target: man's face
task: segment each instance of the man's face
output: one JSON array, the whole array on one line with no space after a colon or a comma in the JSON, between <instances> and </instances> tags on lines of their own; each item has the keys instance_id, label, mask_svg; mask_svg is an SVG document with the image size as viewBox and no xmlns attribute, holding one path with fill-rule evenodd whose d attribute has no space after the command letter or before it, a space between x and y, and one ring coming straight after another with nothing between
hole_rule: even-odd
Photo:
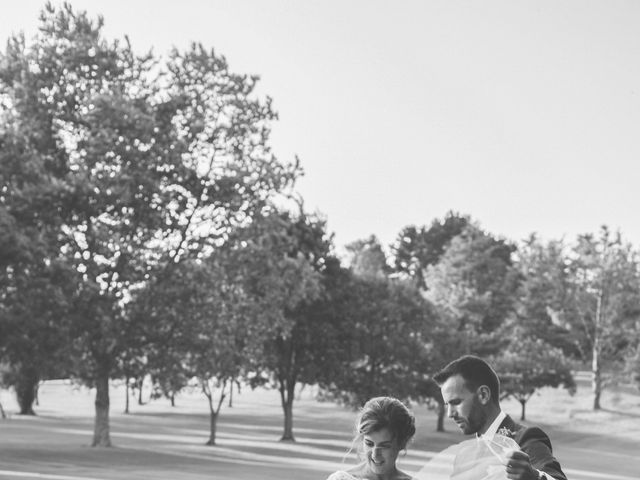
<instances>
[{"instance_id":1,"label":"man's face","mask_svg":"<svg viewBox=\"0 0 640 480\"><path fill-rule=\"evenodd\" d=\"M454 375L446 380L441 387L441 391L448 410L448 416L454 420L463 433L468 435L478 433L482 433L486 422L486 415L483 406L478 397L477 392L468 389L463 378L459 375Z\"/></svg>"}]
</instances>

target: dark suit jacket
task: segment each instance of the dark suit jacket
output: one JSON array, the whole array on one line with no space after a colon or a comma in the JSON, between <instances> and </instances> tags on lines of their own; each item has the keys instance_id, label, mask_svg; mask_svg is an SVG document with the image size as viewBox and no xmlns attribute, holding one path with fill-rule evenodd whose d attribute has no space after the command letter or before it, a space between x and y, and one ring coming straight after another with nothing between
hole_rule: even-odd
<instances>
[{"instance_id":1,"label":"dark suit jacket","mask_svg":"<svg viewBox=\"0 0 640 480\"><path fill-rule=\"evenodd\" d=\"M544 431L537 427L526 427L513 421L514 420L508 415L501 424L497 432L501 434L501 429L505 429L512 434L510 435L520 447L522 451L529 455L531 463L534 468L543 472L554 479L559 480L567 480L566 476L563 472L559 463L552 453L552 448L550 440Z\"/></svg>"}]
</instances>

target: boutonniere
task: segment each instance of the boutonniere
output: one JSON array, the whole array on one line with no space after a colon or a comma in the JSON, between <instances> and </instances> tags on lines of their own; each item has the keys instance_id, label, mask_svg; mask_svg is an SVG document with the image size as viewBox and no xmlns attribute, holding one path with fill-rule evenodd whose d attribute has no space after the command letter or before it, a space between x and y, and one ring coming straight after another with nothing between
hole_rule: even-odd
<instances>
[{"instance_id":1,"label":"boutonniere","mask_svg":"<svg viewBox=\"0 0 640 480\"><path fill-rule=\"evenodd\" d=\"M497 432L498 435L501 435L510 438L514 438L514 437L516 433L517 432L509 430L507 427L501 427Z\"/></svg>"}]
</instances>

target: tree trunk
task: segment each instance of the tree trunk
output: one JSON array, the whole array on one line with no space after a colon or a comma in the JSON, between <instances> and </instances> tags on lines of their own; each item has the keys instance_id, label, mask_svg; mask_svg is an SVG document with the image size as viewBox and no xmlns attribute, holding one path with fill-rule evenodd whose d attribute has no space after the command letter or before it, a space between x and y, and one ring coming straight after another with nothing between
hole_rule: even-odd
<instances>
[{"instance_id":1,"label":"tree trunk","mask_svg":"<svg viewBox=\"0 0 640 480\"><path fill-rule=\"evenodd\" d=\"M281 380L280 387L281 401L284 413L284 431L280 441L290 441L294 442L295 440L293 433L293 405L295 390L295 381L288 380L283 383Z\"/></svg>"},{"instance_id":2,"label":"tree trunk","mask_svg":"<svg viewBox=\"0 0 640 480\"><path fill-rule=\"evenodd\" d=\"M218 415L215 411L211 410L210 413L210 435L209 439L206 443L206 445L211 446L217 445L216 444L216 437L217 421Z\"/></svg>"},{"instance_id":3,"label":"tree trunk","mask_svg":"<svg viewBox=\"0 0 640 480\"><path fill-rule=\"evenodd\" d=\"M175 407L175 393L172 392L170 396L171 406L174 407Z\"/></svg>"},{"instance_id":4,"label":"tree trunk","mask_svg":"<svg viewBox=\"0 0 640 480\"><path fill-rule=\"evenodd\" d=\"M232 380L230 383L229 399L228 403L228 407L231 408L233 407L233 389L234 383Z\"/></svg>"},{"instance_id":5,"label":"tree trunk","mask_svg":"<svg viewBox=\"0 0 640 480\"><path fill-rule=\"evenodd\" d=\"M125 414L129 414L130 413L129 404L129 386L130 378L126 376L125 387L125 408L124 412Z\"/></svg>"},{"instance_id":6,"label":"tree trunk","mask_svg":"<svg viewBox=\"0 0 640 480\"><path fill-rule=\"evenodd\" d=\"M209 385L208 380L201 379L202 390L208 401L210 412L210 436L206 445L211 446L216 445L216 433L218 416L222 405L226 397L226 393L225 391L227 382L223 380L219 400L217 404L217 408L214 408L213 399L213 392Z\"/></svg>"},{"instance_id":7,"label":"tree trunk","mask_svg":"<svg viewBox=\"0 0 640 480\"><path fill-rule=\"evenodd\" d=\"M1 401L0 403L0 414L2 419L6 419L7 418L6 413L3 407Z\"/></svg>"},{"instance_id":8,"label":"tree trunk","mask_svg":"<svg viewBox=\"0 0 640 480\"><path fill-rule=\"evenodd\" d=\"M40 382L38 382L35 387L34 390L34 402L36 406L39 406L39 390Z\"/></svg>"},{"instance_id":9,"label":"tree trunk","mask_svg":"<svg viewBox=\"0 0 640 480\"><path fill-rule=\"evenodd\" d=\"M283 406L284 414L284 431L281 441L295 441L293 433L293 399L289 399Z\"/></svg>"},{"instance_id":10,"label":"tree trunk","mask_svg":"<svg viewBox=\"0 0 640 480\"><path fill-rule=\"evenodd\" d=\"M437 432L444 432L445 405L444 402L438 402L437 413L437 429L436 427Z\"/></svg>"},{"instance_id":11,"label":"tree trunk","mask_svg":"<svg viewBox=\"0 0 640 480\"><path fill-rule=\"evenodd\" d=\"M601 408L600 401L602 386L600 359L600 333L602 322L602 311L603 307L602 302L603 298L603 294L601 291L597 298L595 321L595 328L593 336L592 361L592 380L593 402L593 410L600 410Z\"/></svg>"},{"instance_id":12,"label":"tree trunk","mask_svg":"<svg viewBox=\"0 0 640 480\"><path fill-rule=\"evenodd\" d=\"M525 416L526 400L523 399L519 400L519 401L521 405L521 415L520 419L521 421L525 421L526 420Z\"/></svg>"},{"instance_id":13,"label":"tree trunk","mask_svg":"<svg viewBox=\"0 0 640 480\"><path fill-rule=\"evenodd\" d=\"M107 372L102 372L97 375L96 382L95 417L94 434L92 446L107 447L111 446L109 427L109 408L110 404L109 397L109 376Z\"/></svg>"},{"instance_id":14,"label":"tree trunk","mask_svg":"<svg viewBox=\"0 0 640 480\"><path fill-rule=\"evenodd\" d=\"M143 391L144 377L138 380L138 405L144 405L144 403L142 397Z\"/></svg>"},{"instance_id":15,"label":"tree trunk","mask_svg":"<svg viewBox=\"0 0 640 480\"><path fill-rule=\"evenodd\" d=\"M27 367L28 368L20 368L16 384L14 386L21 415L35 415L33 408L33 404L35 400L37 388L39 381L39 377L35 369Z\"/></svg>"},{"instance_id":16,"label":"tree trunk","mask_svg":"<svg viewBox=\"0 0 640 480\"><path fill-rule=\"evenodd\" d=\"M595 344L592 355L592 380L593 402L593 410L600 410L601 408L600 400L602 391L602 385L601 370L599 360L599 350Z\"/></svg>"}]
</instances>

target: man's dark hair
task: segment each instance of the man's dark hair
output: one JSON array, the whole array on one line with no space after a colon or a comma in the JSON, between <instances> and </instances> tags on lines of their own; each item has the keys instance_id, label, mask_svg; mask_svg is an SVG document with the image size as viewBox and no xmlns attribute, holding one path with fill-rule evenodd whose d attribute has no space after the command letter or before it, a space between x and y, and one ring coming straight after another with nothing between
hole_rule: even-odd
<instances>
[{"instance_id":1,"label":"man's dark hair","mask_svg":"<svg viewBox=\"0 0 640 480\"><path fill-rule=\"evenodd\" d=\"M432 378L441 386L447 379L456 375L460 375L463 379L467 388L471 391L475 391L480 386L485 385L489 387L491 394L491 401L496 404L499 404L500 386L499 378L493 369L486 361L479 357L471 355L465 355L449 363Z\"/></svg>"}]
</instances>

